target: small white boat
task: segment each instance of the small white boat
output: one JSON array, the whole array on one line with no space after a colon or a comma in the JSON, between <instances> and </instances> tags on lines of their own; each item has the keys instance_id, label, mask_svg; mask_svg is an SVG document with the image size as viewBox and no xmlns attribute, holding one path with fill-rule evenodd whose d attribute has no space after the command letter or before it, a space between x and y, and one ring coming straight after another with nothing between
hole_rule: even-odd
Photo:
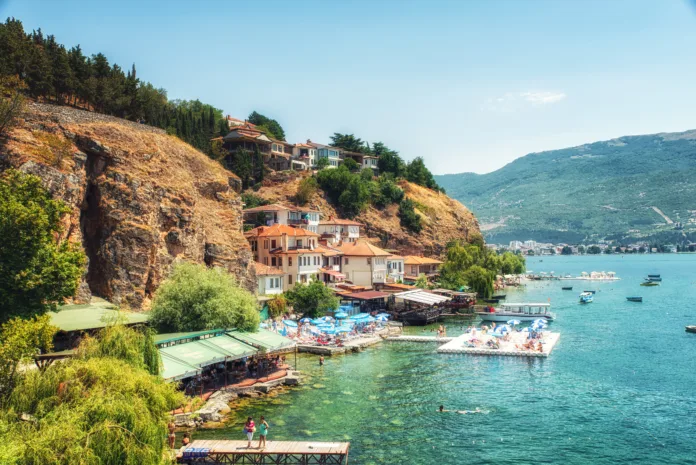
<instances>
[{"instance_id":1,"label":"small white boat","mask_svg":"<svg viewBox=\"0 0 696 465\"><path fill-rule=\"evenodd\" d=\"M616 273L611 271L607 272L601 271L600 272L594 271L590 272L592 273L582 272L580 276L574 277L564 277L559 279L564 280L575 280L598 281L616 281L622 279L617 277L616 278Z\"/></svg>"},{"instance_id":2,"label":"small white boat","mask_svg":"<svg viewBox=\"0 0 696 465\"><path fill-rule=\"evenodd\" d=\"M579 295L580 303L584 304L593 302L594 294L595 293L589 292L583 292Z\"/></svg>"},{"instance_id":3,"label":"small white boat","mask_svg":"<svg viewBox=\"0 0 696 465\"><path fill-rule=\"evenodd\" d=\"M522 321L533 321L539 319L544 319L548 321L555 321L556 315L550 311L550 303L503 303L498 308L488 307L489 311L475 312L483 321L506 322L512 319L516 319Z\"/></svg>"}]
</instances>

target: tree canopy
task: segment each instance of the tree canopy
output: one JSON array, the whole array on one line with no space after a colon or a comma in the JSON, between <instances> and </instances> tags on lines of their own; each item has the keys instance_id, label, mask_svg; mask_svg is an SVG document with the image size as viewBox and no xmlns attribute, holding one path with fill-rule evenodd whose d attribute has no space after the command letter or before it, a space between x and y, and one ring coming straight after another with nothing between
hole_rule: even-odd
<instances>
[{"instance_id":1,"label":"tree canopy","mask_svg":"<svg viewBox=\"0 0 696 465\"><path fill-rule=\"evenodd\" d=\"M219 328L236 328L248 331L258 331L259 313L255 297L248 291L240 287L233 276L225 270L218 268L209 269L202 265L187 263L180 263L174 266L171 276L161 284L154 296L151 313L150 323L161 332L195 331Z\"/></svg>"},{"instance_id":2,"label":"tree canopy","mask_svg":"<svg viewBox=\"0 0 696 465\"><path fill-rule=\"evenodd\" d=\"M101 465L134 464L158 464L171 463L166 453L167 422L169 412L183 403L183 395L171 384L147 372L145 336L133 329L117 326L105 328L96 339L86 338L78 349L76 357L49 366L43 370L25 370L0 411L0 462L8 465L31 464L59 465L68 464Z\"/></svg>"},{"instance_id":3,"label":"tree canopy","mask_svg":"<svg viewBox=\"0 0 696 465\"><path fill-rule=\"evenodd\" d=\"M40 178L14 170L8 170L0 176L0 259L0 323L14 316L29 317L56 309L58 303L75 294L86 262L84 254L78 245L56 239L62 230L61 217L71 210L61 202L54 200L42 185Z\"/></svg>"},{"instance_id":4,"label":"tree canopy","mask_svg":"<svg viewBox=\"0 0 696 465\"><path fill-rule=\"evenodd\" d=\"M368 144L361 139L356 137L352 134L347 134L335 133L330 137L331 141L329 145L342 148L348 151L360 153L370 153L370 149Z\"/></svg>"},{"instance_id":5,"label":"tree canopy","mask_svg":"<svg viewBox=\"0 0 696 465\"><path fill-rule=\"evenodd\" d=\"M277 121L269 118L254 111L248 116L248 122L249 122L257 126L257 128L263 132L268 136L276 140L285 141L285 134L283 129Z\"/></svg>"},{"instance_id":6,"label":"tree canopy","mask_svg":"<svg viewBox=\"0 0 696 465\"><path fill-rule=\"evenodd\" d=\"M321 282L317 280L312 280L308 285L298 284L285 294L288 301L293 307L295 312L301 313L305 316L312 318L325 314L326 312L335 310L339 304L339 300L330 289Z\"/></svg>"}]
</instances>

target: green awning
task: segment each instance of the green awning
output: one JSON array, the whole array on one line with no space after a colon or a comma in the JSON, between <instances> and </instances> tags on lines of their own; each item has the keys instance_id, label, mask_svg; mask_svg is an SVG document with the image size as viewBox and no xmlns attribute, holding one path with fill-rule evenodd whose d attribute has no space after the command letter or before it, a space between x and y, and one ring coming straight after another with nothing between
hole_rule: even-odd
<instances>
[{"instance_id":1,"label":"green awning","mask_svg":"<svg viewBox=\"0 0 696 465\"><path fill-rule=\"evenodd\" d=\"M235 360L254 355L258 352L258 349L252 346L226 335L223 335L199 340L198 342L223 352L228 356L228 360Z\"/></svg>"},{"instance_id":2,"label":"green awning","mask_svg":"<svg viewBox=\"0 0 696 465\"><path fill-rule=\"evenodd\" d=\"M194 376L198 373L200 369L171 357L161 352L161 358L163 367L162 376L165 380L174 381Z\"/></svg>"},{"instance_id":3,"label":"green awning","mask_svg":"<svg viewBox=\"0 0 696 465\"><path fill-rule=\"evenodd\" d=\"M186 332L168 333L158 334L154 336L154 340L157 345L178 341L184 339L192 339L214 333L224 334L226 330L222 329L216 329L212 330L206 330L200 331Z\"/></svg>"},{"instance_id":4,"label":"green awning","mask_svg":"<svg viewBox=\"0 0 696 465\"><path fill-rule=\"evenodd\" d=\"M104 328L111 322L121 322L126 325L146 323L150 316L146 313L138 313L122 311L103 307L78 306L83 308L64 309L58 312L49 312L51 320L51 324L66 332L75 331Z\"/></svg>"},{"instance_id":5,"label":"green awning","mask_svg":"<svg viewBox=\"0 0 696 465\"><path fill-rule=\"evenodd\" d=\"M254 333L249 332L229 331L227 334L234 338L252 346L260 349L266 352L272 352L291 348L296 345L295 341L268 330L263 329L259 329L259 331Z\"/></svg>"},{"instance_id":6,"label":"green awning","mask_svg":"<svg viewBox=\"0 0 696 465\"><path fill-rule=\"evenodd\" d=\"M160 353L180 362L201 368L225 361L226 355L220 351L213 348L208 345L203 344L199 341L196 341L164 347L159 349Z\"/></svg>"}]
</instances>

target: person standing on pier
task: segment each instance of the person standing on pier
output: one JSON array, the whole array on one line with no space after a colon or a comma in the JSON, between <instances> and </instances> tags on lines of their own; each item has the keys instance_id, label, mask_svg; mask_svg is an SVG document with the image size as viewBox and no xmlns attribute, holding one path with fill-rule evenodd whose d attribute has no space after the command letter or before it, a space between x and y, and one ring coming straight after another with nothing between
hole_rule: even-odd
<instances>
[{"instance_id":1,"label":"person standing on pier","mask_svg":"<svg viewBox=\"0 0 696 465\"><path fill-rule=\"evenodd\" d=\"M268 432L269 426L268 424L265 420L264 416L260 416L259 435L259 443L258 448L261 449L265 448L266 444L266 437Z\"/></svg>"},{"instance_id":2,"label":"person standing on pier","mask_svg":"<svg viewBox=\"0 0 696 465\"><path fill-rule=\"evenodd\" d=\"M248 443L247 448L251 448L251 442L253 438L253 433L254 433L256 429L255 424L251 416L249 416L246 423L244 428L244 432L246 433L248 439Z\"/></svg>"},{"instance_id":3,"label":"person standing on pier","mask_svg":"<svg viewBox=\"0 0 696 465\"><path fill-rule=\"evenodd\" d=\"M169 445L170 449L174 449L176 436L175 433L176 426L173 420L174 419L170 420L167 426L168 428L169 433L168 437Z\"/></svg>"}]
</instances>

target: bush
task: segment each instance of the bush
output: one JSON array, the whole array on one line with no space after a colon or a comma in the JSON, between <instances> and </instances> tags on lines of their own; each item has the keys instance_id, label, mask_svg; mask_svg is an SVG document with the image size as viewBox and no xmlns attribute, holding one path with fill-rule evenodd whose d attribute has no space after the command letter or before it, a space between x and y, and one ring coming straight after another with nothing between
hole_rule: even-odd
<instances>
[{"instance_id":1,"label":"bush","mask_svg":"<svg viewBox=\"0 0 696 465\"><path fill-rule=\"evenodd\" d=\"M312 177L307 177L300 182L295 196L295 200L298 205L302 206L307 204L315 194L318 188L318 184L316 178Z\"/></svg>"},{"instance_id":2,"label":"bush","mask_svg":"<svg viewBox=\"0 0 696 465\"><path fill-rule=\"evenodd\" d=\"M285 296L280 293L267 302L268 305L270 316L274 319L279 317L285 313L287 309L287 300Z\"/></svg>"},{"instance_id":3,"label":"bush","mask_svg":"<svg viewBox=\"0 0 696 465\"><path fill-rule=\"evenodd\" d=\"M398 204L404 199L404 191L394 182L386 176L380 176L378 182L378 192L373 201L376 206L383 208L390 204Z\"/></svg>"},{"instance_id":4,"label":"bush","mask_svg":"<svg viewBox=\"0 0 696 465\"><path fill-rule=\"evenodd\" d=\"M194 331L221 328L235 328L247 331L258 331L259 314L255 297L248 291L239 286L233 276L226 271L218 268L209 269L202 265L182 263L175 266L169 279L163 282L154 297L151 314L150 323L161 332L171 332Z\"/></svg>"},{"instance_id":5,"label":"bush","mask_svg":"<svg viewBox=\"0 0 696 465\"><path fill-rule=\"evenodd\" d=\"M352 172L356 172L360 170L360 166L354 159L350 158L346 158L343 163L343 167L344 165L348 170Z\"/></svg>"},{"instance_id":6,"label":"bush","mask_svg":"<svg viewBox=\"0 0 696 465\"><path fill-rule=\"evenodd\" d=\"M328 158L322 157L318 159L316 165L317 170L323 170L329 166L329 162Z\"/></svg>"},{"instance_id":7,"label":"bush","mask_svg":"<svg viewBox=\"0 0 696 465\"><path fill-rule=\"evenodd\" d=\"M398 214L401 226L414 233L419 233L422 229L421 218L415 211L413 201L409 199L405 198L400 202Z\"/></svg>"},{"instance_id":8,"label":"bush","mask_svg":"<svg viewBox=\"0 0 696 465\"><path fill-rule=\"evenodd\" d=\"M244 204L244 209L250 208L254 208L260 206L268 205L270 202L263 198L255 194L249 192L245 192L240 195Z\"/></svg>"}]
</instances>

